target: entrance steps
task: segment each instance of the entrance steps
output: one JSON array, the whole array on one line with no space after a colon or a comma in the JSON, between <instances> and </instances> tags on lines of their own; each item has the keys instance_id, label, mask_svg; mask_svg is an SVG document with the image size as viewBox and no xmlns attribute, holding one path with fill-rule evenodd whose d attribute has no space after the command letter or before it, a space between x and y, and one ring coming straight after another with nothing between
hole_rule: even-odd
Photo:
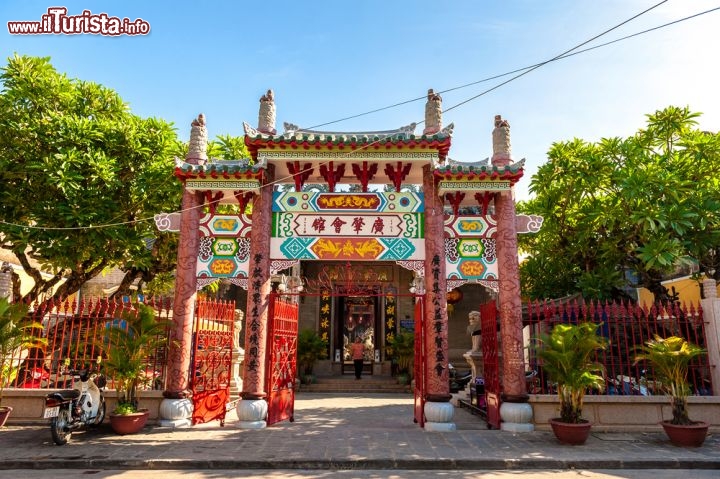
<instances>
[{"instance_id":1,"label":"entrance steps","mask_svg":"<svg viewBox=\"0 0 720 479\"><path fill-rule=\"evenodd\" d=\"M344 375L340 376L318 376L313 384L301 384L299 387L299 392L327 393L391 393L410 394L411 390L409 385L404 385L398 384L396 378L387 376L381 376L363 375L360 380L356 380L354 375Z\"/></svg>"}]
</instances>

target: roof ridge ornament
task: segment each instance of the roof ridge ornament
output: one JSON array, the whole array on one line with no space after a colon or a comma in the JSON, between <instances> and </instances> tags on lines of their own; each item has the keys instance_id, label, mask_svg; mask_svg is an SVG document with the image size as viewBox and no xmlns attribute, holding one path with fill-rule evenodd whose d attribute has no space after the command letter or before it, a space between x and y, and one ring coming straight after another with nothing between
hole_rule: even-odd
<instances>
[{"instance_id":1,"label":"roof ridge ornament","mask_svg":"<svg viewBox=\"0 0 720 479\"><path fill-rule=\"evenodd\" d=\"M296 132L301 130L299 126L288 122L284 122L283 124L284 128L284 132L283 136L288 137L293 136Z\"/></svg>"},{"instance_id":2,"label":"roof ridge ornament","mask_svg":"<svg viewBox=\"0 0 720 479\"><path fill-rule=\"evenodd\" d=\"M256 129L248 124L247 122L243 122L243 127L246 135L255 138L261 135L261 132Z\"/></svg>"}]
</instances>

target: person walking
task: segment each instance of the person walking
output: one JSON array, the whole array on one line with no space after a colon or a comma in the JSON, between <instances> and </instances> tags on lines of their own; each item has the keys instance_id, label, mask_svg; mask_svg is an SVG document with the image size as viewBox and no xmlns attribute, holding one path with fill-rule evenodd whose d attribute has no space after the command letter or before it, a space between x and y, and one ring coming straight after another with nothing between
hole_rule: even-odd
<instances>
[{"instance_id":1,"label":"person walking","mask_svg":"<svg viewBox=\"0 0 720 479\"><path fill-rule=\"evenodd\" d=\"M351 346L351 355L353 360L354 366L355 376L356 380L360 380L362 374L364 355L364 351L365 347L360 336L357 336L354 343Z\"/></svg>"}]
</instances>

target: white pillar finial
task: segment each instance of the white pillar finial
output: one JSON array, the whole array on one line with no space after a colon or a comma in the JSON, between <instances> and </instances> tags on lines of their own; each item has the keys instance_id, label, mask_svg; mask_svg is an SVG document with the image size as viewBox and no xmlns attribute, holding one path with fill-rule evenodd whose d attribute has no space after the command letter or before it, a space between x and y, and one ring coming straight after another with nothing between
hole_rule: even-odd
<instances>
[{"instance_id":1,"label":"white pillar finial","mask_svg":"<svg viewBox=\"0 0 720 479\"><path fill-rule=\"evenodd\" d=\"M275 135L276 131L275 125L276 121L276 112L273 91L269 89L266 94L260 98L260 105L258 121L258 131L263 133Z\"/></svg>"},{"instance_id":2,"label":"white pillar finial","mask_svg":"<svg viewBox=\"0 0 720 479\"><path fill-rule=\"evenodd\" d=\"M187 152L186 159L190 163L204 163L207 159L207 144L208 138L205 117L202 113L191 123L191 129L188 153Z\"/></svg>"},{"instance_id":3,"label":"white pillar finial","mask_svg":"<svg viewBox=\"0 0 720 479\"><path fill-rule=\"evenodd\" d=\"M435 93L433 89L429 89L427 95L427 101L425 107L425 127L423 131L423 135L431 135L439 132L442 128L442 99L439 93Z\"/></svg>"}]
</instances>

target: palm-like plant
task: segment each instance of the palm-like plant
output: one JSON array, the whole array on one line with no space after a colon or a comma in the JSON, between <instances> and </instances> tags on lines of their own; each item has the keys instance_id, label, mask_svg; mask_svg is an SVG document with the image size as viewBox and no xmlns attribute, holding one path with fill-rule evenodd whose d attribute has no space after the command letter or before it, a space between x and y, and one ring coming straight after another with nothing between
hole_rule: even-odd
<instances>
[{"instance_id":1,"label":"palm-like plant","mask_svg":"<svg viewBox=\"0 0 720 479\"><path fill-rule=\"evenodd\" d=\"M297 350L297 358L298 364L302 370L304 375L308 376L313 374L313 369L315 364L318 360L326 357L327 353L327 342L320 337L313 329L304 329L299 332Z\"/></svg>"},{"instance_id":2,"label":"palm-like plant","mask_svg":"<svg viewBox=\"0 0 720 479\"><path fill-rule=\"evenodd\" d=\"M398 372L401 374L406 374L412 379L412 367L414 356L414 334L412 333L402 332L404 333L399 333L392 338L388 340L388 344L391 349L393 357L396 359L398 366Z\"/></svg>"},{"instance_id":3,"label":"palm-like plant","mask_svg":"<svg viewBox=\"0 0 720 479\"><path fill-rule=\"evenodd\" d=\"M43 329L41 324L26 320L28 307L21 303L12 304L5 298L0 298L0 408L2 404L4 390L16 377L19 367L19 361L18 356L23 348L39 347L46 344L46 339L33 335L33 329L38 328Z\"/></svg>"},{"instance_id":4,"label":"palm-like plant","mask_svg":"<svg viewBox=\"0 0 720 479\"><path fill-rule=\"evenodd\" d=\"M654 339L648 341L640 348L642 352L635 356L635 362L648 361L651 365L655 379L659 381L662 388L666 390L670 396L673 418L670 423L677 425L690 425L695 423L689 419L687 407L687 400L690 390L687 380L689 363L695 358L705 353L704 349L687 341L683 337L673 336L666 339L656 335Z\"/></svg>"},{"instance_id":5,"label":"palm-like plant","mask_svg":"<svg viewBox=\"0 0 720 479\"><path fill-rule=\"evenodd\" d=\"M583 422L582 413L584 395L588 389L602 389L604 385L604 366L595 360L595 355L598 350L604 349L607 345L607 340L603 337L598 335L599 324L586 322L577 325L561 324L556 324L549 334L543 334L539 335L540 347L537 353L543 368L550 380L557 383L558 392L560 403L560 421L575 424Z\"/></svg>"},{"instance_id":6,"label":"palm-like plant","mask_svg":"<svg viewBox=\"0 0 720 479\"><path fill-rule=\"evenodd\" d=\"M114 378L118 397L118 406L115 412L127 414L137 412L140 386L147 380L146 369L147 359L150 354L163 345L167 344L167 335L168 322L157 319L153 308L139 303L135 311L125 311L122 315L126 327L116 324L110 326L105 337L106 357L104 364L108 374Z\"/></svg>"}]
</instances>

